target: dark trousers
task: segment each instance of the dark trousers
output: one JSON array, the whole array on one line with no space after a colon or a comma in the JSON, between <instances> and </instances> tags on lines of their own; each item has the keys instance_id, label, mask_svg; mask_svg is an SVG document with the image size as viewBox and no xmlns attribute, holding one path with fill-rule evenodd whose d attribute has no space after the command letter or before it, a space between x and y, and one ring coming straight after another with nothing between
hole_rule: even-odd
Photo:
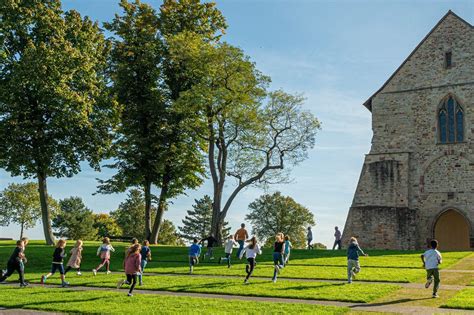
<instances>
[{"instance_id":1,"label":"dark trousers","mask_svg":"<svg viewBox=\"0 0 474 315\"><path fill-rule=\"evenodd\" d=\"M6 280L9 277L16 271L17 271L19 275L19 279L20 283L24 283L24 271L21 264L18 262L11 262L9 261L7 265L7 272L1 277L0 278L0 282L2 282Z\"/></svg>"},{"instance_id":2,"label":"dark trousers","mask_svg":"<svg viewBox=\"0 0 474 315\"><path fill-rule=\"evenodd\" d=\"M68 267L66 268L64 273L66 276L67 272L68 272L72 269L74 269L70 266L66 266ZM78 271L76 272L80 272L80 267L75 269Z\"/></svg>"},{"instance_id":3,"label":"dark trousers","mask_svg":"<svg viewBox=\"0 0 474 315\"><path fill-rule=\"evenodd\" d=\"M256 258L247 258L248 264L246 267L247 274L246 279L247 280L248 280L252 274L256 264L255 259Z\"/></svg>"},{"instance_id":4,"label":"dark trousers","mask_svg":"<svg viewBox=\"0 0 474 315\"><path fill-rule=\"evenodd\" d=\"M440 283L440 279L439 270L437 269L428 269L427 271L426 269L427 275L427 280L433 279L434 277L433 295L436 295L438 291Z\"/></svg>"},{"instance_id":5,"label":"dark trousers","mask_svg":"<svg viewBox=\"0 0 474 315\"><path fill-rule=\"evenodd\" d=\"M307 245L308 249L313 249L313 246L311 245L312 239L308 239L307 241Z\"/></svg>"},{"instance_id":6,"label":"dark trousers","mask_svg":"<svg viewBox=\"0 0 474 315\"><path fill-rule=\"evenodd\" d=\"M132 292L136 285L137 281L137 274L128 274L126 275L127 279L127 283L131 285L130 288L129 293L133 293Z\"/></svg>"},{"instance_id":7,"label":"dark trousers","mask_svg":"<svg viewBox=\"0 0 474 315\"><path fill-rule=\"evenodd\" d=\"M333 250L337 247L335 246L339 247L336 249L340 250L341 248L341 240L335 240L332 250L333 248Z\"/></svg>"}]
</instances>

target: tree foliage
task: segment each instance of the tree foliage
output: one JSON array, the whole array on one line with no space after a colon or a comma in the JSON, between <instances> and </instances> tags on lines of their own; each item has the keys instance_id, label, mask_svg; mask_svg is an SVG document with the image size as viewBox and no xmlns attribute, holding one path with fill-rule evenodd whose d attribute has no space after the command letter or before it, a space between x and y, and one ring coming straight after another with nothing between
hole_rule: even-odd
<instances>
[{"instance_id":1,"label":"tree foliage","mask_svg":"<svg viewBox=\"0 0 474 315\"><path fill-rule=\"evenodd\" d=\"M122 236L123 232L119 225L117 223L114 218L112 218L109 214L101 213L99 214L93 214L94 222L93 227L97 230L97 234L99 238L115 236L113 237Z\"/></svg>"},{"instance_id":2,"label":"tree foliage","mask_svg":"<svg viewBox=\"0 0 474 315\"><path fill-rule=\"evenodd\" d=\"M12 183L0 193L0 226L7 226L11 223L15 223L20 225L20 238L22 238L25 230L35 227L37 222L41 217L41 207L38 195L38 185L30 181L29 183L17 184ZM48 196L50 205L53 209L53 213L57 211L57 202L50 196Z\"/></svg>"},{"instance_id":3,"label":"tree foliage","mask_svg":"<svg viewBox=\"0 0 474 315\"><path fill-rule=\"evenodd\" d=\"M212 208L212 200L210 196L206 195L200 199L195 199L195 204L192 206L194 210L188 210L186 215L182 222L183 226L178 227L181 236L187 240L191 240L195 238L201 239L205 238L209 236L211 232ZM228 237L230 229L227 222L225 222L222 233L224 239Z\"/></svg>"},{"instance_id":4,"label":"tree foliage","mask_svg":"<svg viewBox=\"0 0 474 315\"><path fill-rule=\"evenodd\" d=\"M200 79L190 89L182 93L180 100L180 108L189 119L199 123L196 132L208 142L208 162L214 189L212 226L213 232L218 234L233 200L241 190L252 185L264 185L287 182L290 169L305 159L309 150L314 146L316 132L320 126L318 120L308 111L302 109L304 98L299 95L291 95L280 90L272 92L267 91L269 78L261 74L242 50L225 43L214 43L205 41L191 33L184 33L174 37L170 42L170 50L176 63L184 64L188 74ZM235 179L235 184L228 194L228 200L223 200L225 184L228 177Z\"/></svg>"},{"instance_id":5,"label":"tree foliage","mask_svg":"<svg viewBox=\"0 0 474 315\"><path fill-rule=\"evenodd\" d=\"M97 239L97 235L98 229L94 227L94 216L92 211L87 208L80 197L69 197L59 201L60 212L53 218L52 225L56 232L54 234L59 237L77 240L79 239L84 240L93 240Z\"/></svg>"},{"instance_id":6,"label":"tree foliage","mask_svg":"<svg viewBox=\"0 0 474 315\"><path fill-rule=\"evenodd\" d=\"M263 195L249 205L250 214L246 215L246 220L250 220L252 227L252 233L256 234L259 239L272 243L276 234L280 232L290 236L292 243L295 247L304 248L306 241L306 230L308 226L314 225L314 216L307 208L298 203L290 197L281 195L280 191L275 193Z\"/></svg>"},{"instance_id":7,"label":"tree foliage","mask_svg":"<svg viewBox=\"0 0 474 315\"><path fill-rule=\"evenodd\" d=\"M110 141L109 132L117 118L115 103L111 101L107 94L105 72L109 47L98 25L87 18L82 18L78 12L71 10L64 13L59 0L42 1L30 0L21 1L11 0L3 0L0 9L1 24L0 31L1 54L0 75L0 167L4 168L14 176L20 175L26 178L34 177L38 179L44 233L47 244L54 244L51 226L51 213L47 203L47 192L46 181L48 177L72 176L80 171L80 161L88 160L91 166L97 169L101 159L105 154Z\"/></svg>"},{"instance_id":8,"label":"tree foliage","mask_svg":"<svg viewBox=\"0 0 474 315\"><path fill-rule=\"evenodd\" d=\"M129 192L126 200L120 204L117 210L110 213L110 215L116 222L123 232L125 237L134 237L141 240L146 239L145 218L145 199L143 193L137 189L131 189ZM155 208L152 206L152 220L154 220L154 215L153 215Z\"/></svg>"},{"instance_id":9,"label":"tree foliage","mask_svg":"<svg viewBox=\"0 0 474 315\"><path fill-rule=\"evenodd\" d=\"M185 245L179 234L177 233L175 225L170 221L165 219L166 220L163 220L158 240L161 245L179 246L183 246Z\"/></svg>"}]
</instances>

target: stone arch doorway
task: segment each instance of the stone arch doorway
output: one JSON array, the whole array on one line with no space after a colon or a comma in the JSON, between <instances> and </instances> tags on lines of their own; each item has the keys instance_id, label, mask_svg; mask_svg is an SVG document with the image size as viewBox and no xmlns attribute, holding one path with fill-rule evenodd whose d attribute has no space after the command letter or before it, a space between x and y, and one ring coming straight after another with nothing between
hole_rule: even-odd
<instances>
[{"instance_id":1,"label":"stone arch doorway","mask_svg":"<svg viewBox=\"0 0 474 315\"><path fill-rule=\"evenodd\" d=\"M443 212L437 219L434 228L434 238L438 240L440 250L470 250L470 223L461 213L453 209L450 209Z\"/></svg>"}]
</instances>

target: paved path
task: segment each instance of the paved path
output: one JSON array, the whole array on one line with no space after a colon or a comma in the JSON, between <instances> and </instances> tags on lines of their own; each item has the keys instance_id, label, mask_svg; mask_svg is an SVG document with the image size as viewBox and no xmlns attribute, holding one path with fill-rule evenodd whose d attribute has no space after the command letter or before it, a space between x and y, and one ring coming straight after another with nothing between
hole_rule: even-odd
<instances>
[{"instance_id":1,"label":"paved path","mask_svg":"<svg viewBox=\"0 0 474 315\"><path fill-rule=\"evenodd\" d=\"M7 309L0 307L0 315L11 315L15 314L26 315L57 315L61 313L46 312L32 310L22 309Z\"/></svg>"},{"instance_id":2,"label":"paved path","mask_svg":"<svg viewBox=\"0 0 474 315\"><path fill-rule=\"evenodd\" d=\"M384 312L402 314L407 314L428 315L441 313L458 314L474 314L474 311L470 311L453 309L444 309L431 307L417 306L406 306L396 305L397 301L382 303L371 304L334 301L314 300L297 299L289 298L265 297L217 294L182 292L176 292L153 290L145 290L135 289L134 294L155 295L177 296L188 297L209 298L230 300L253 301L262 302L285 303L293 303L330 306L347 307L355 311L374 312ZM81 291L105 291L125 293L128 291L121 289L79 286L71 286L66 289ZM30 284L35 287L43 286L38 284ZM47 287L60 287L48 284ZM39 313L25 313L28 314L41 314Z\"/></svg>"}]
</instances>

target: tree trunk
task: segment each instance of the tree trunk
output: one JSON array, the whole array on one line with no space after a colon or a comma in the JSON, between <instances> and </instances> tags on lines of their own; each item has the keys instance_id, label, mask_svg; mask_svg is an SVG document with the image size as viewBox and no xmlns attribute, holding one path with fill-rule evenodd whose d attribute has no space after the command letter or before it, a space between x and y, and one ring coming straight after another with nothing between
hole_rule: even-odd
<instances>
[{"instance_id":1,"label":"tree trunk","mask_svg":"<svg viewBox=\"0 0 474 315\"><path fill-rule=\"evenodd\" d=\"M22 221L21 225L20 240L23 238L24 232L24 224Z\"/></svg>"},{"instance_id":2,"label":"tree trunk","mask_svg":"<svg viewBox=\"0 0 474 315\"><path fill-rule=\"evenodd\" d=\"M164 212L166 209L166 203L168 194L170 179L169 171L167 169L163 176L161 192L160 193L159 202L157 210L157 214L154 222L152 234L150 240L150 244L157 244L162 221L163 221Z\"/></svg>"},{"instance_id":3,"label":"tree trunk","mask_svg":"<svg viewBox=\"0 0 474 315\"><path fill-rule=\"evenodd\" d=\"M42 214L42 218L43 228L45 239L47 245L54 245L55 239L52 232L51 219L51 215L50 210L48 206L48 196L47 191L46 176L39 171L37 175L38 180L39 194Z\"/></svg>"},{"instance_id":4,"label":"tree trunk","mask_svg":"<svg viewBox=\"0 0 474 315\"><path fill-rule=\"evenodd\" d=\"M152 234L151 225L151 183L152 182L147 179L145 183L144 189L145 197L145 232L146 238L149 242Z\"/></svg>"}]
</instances>

